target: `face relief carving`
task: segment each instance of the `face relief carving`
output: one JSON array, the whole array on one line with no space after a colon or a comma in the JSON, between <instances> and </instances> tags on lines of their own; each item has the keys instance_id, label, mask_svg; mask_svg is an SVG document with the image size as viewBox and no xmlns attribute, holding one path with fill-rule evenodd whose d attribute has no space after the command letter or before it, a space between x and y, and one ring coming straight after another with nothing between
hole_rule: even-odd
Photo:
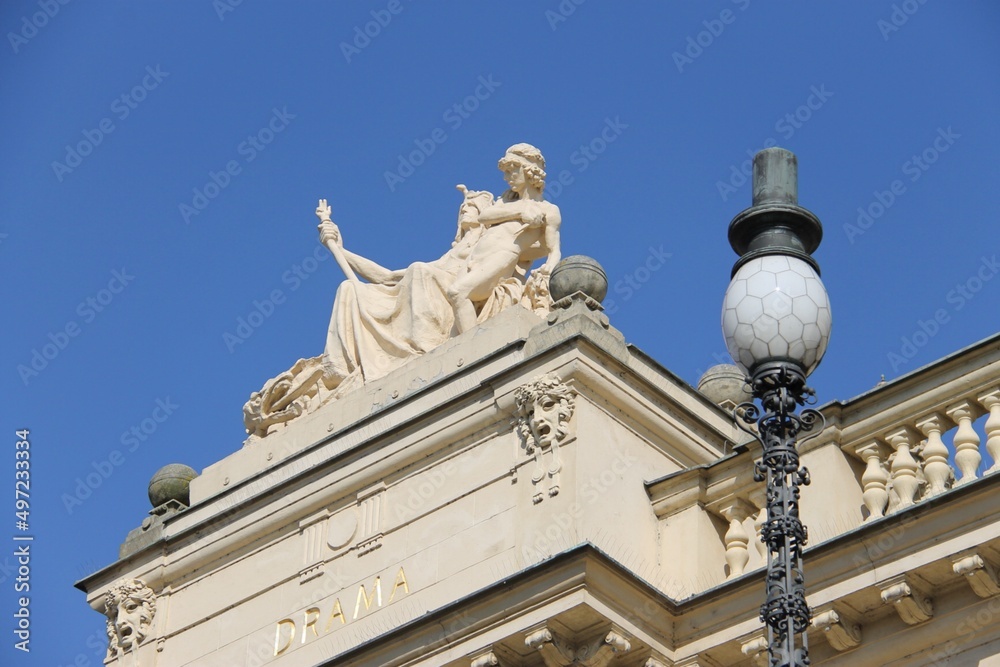
<instances>
[{"instance_id":1,"label":"face relief carving","mask_svg":"<svg viewBox=\"0 0 1000 667\"><path fill-rule=\"evenodd\" d=\"M140 580L134 579L118 583L107 593L105 606L108 617L109 655L119 654L133 650L139 646L149 633L155 611L156 601L154 592Z\"/></svg>"},{"instance_id":2,"label":"face relief carving","mask_svg":"<svg viewBox=\"0 0 1000 667\"><path fill-rule=\"evenodd\" d=\"M518 410L518 424L522 437L530 441L529 446L545 449L565 439L568 431L568 423L574 408L574 397L571 390L555 375L550 373L539 377L517 389L515 393L515 400Z\"/></svg>"},{"instance_id":3,"label":"face relief carving","mask_svg":"<svg viewBox=\"0 0 1000 667\"><path fill-rule=\"evenodd\" d=\"M515 390L515 403L517 410L517 428L526 454L533 457L535 465L531 480L535 488L532 498L534 503L541 502L546 494L543 482L548 477L547 495L553 496L559 493L559 474L562 466L559 445L568 438L569 422L575 408L575 398L572 390L552 372L538 377ZM549 465L544 464L542 459L543 451L548 452Z\"/></svg>"},{"instance_id":4,"label":"face relief carving","mask_svg":"<svg viewBox=\"0 0 1000 667\"><path fill-rule=\"evenodd\" d=\"M532 403L531 413L532 417L529 421L533 435L537 444L543 448L551 446L553 440L560 436L560 402L548 393L536 397Z\"/></svg>"}]
</instances>

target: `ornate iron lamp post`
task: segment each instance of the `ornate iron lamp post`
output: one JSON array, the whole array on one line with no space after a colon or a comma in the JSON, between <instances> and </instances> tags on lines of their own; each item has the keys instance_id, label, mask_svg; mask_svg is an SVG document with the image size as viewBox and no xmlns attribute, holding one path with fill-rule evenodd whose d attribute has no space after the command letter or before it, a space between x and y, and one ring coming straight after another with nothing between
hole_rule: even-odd
<instances>
[{"instance_id":1,"label":"ornate iron lamp post","mask_svg":"<svg viewBox=\"0 0 1000 667\"><path fill-rule=\"evenodd\" d=\"M815 395L805 383L808 375L817 367L826 349L832 324L828 297L812 255L822 239L822 226L817 217L797 204L797 162L794 154L778 147L759 151L753 162L753 205L736 216L729 226L729 241L739 256L724 301L721 323L730 355L747 376L754 397L762 405L746 402L736 408L737 425L753 434L763 445L763 455L755 470L755 479L766 482L767 520L762 528L762 540L768 548L766 598L759 615L768 628L770 667L804 667L809 664L806 631L811 620L806 601L801 557L808 533L799 518L799 486L809 484L809 472L799 465L798 438L824 420L818 410L795 411ZM756 434L739 422L758 425Z\"/></svg>"}]
</instances>

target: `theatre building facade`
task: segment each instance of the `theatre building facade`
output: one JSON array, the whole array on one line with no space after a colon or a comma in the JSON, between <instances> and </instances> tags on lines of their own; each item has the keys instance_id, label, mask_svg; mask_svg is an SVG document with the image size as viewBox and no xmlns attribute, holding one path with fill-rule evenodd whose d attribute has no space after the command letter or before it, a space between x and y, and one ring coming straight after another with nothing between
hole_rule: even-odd
<instances>
[{"instance_id":1,"label":"theatre building facade","mask_svg":"<svg viewBox=\"0 0 1000 667\"><path fill-rule=\"evenodd\" d=\"M558 210L537 202L545 162L533 147L518 143L499 162L516 199L465 190L455 245L440 261L412 266L389 281L349 279L366 266L342 249L321 201L324 240L350 276L338 292L327 349L321 357L301 361L254 393L244 410L249 436L243 447L197 474L183 465L166 466L150 483L153 511L125 540L118 560L77 583L92 608L107 618L109 667L312 667L553 667L755 667L768 665L767 640L759 617L767 555L758 537L766 516L763 484L753 478L762 445L733 421L735 405L749 399L743 373L731 365L713 367L694 388L628 343L599 306L607 283L593 260L558 257ZM801 517L810 532L804 559L811 624L806 632L812 665L828 667L1000 666L1000 341L999 334L854 398L818 407L827 421L799 446L812 482L801 490ZM517 234L540 224L537 238L524 244L559 265L544 288L522 273L496 278L496 311L465 309L461 282L431 295L456 265L471 266L507 218L525 219ZM457 331L407 359L386 360L388 333L337 348L366 308L407 303L423 309L401 313L394 326L453 317ZM339 371L343 350L365 354L366 377Z\"/></svg>"},{"instance_id":2,"label":"theatre building facade","mask_svg":"<svg viewBox=\"0 0 1000 667\"><path fill-rule=\"evenodd\" d=\"M578 297L544 321L520 307L509 309L477 328L210 466L190 482L187 498L165 500L122 546L122 559L79 582L94 610L109 615L109 664L117 666L360 665L479 667L490 665L766 665L766 646L757 612L763 597L762 488L752 477L759 444L735 428L730 412L743 387L730 366L713 368L698 391L625 342L594 303ZM801 510L811 538L805 555L814 665L1000 665L1000 486L993 462L1000 448L1000 335L845 402L824 405L827 427L801 449L813 483L803 488Z\"/></svg>"}]
</instances>

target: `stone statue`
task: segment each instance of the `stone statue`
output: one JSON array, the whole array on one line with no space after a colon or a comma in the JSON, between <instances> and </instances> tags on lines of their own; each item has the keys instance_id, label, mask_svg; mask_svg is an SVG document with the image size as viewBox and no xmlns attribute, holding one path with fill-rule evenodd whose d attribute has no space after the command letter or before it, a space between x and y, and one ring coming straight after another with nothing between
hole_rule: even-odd
<instances>
[{"instance_id":1,"label":"stone statue","mask_svg":"<svg viewBox=\"0 0 1000 667\"><path fill-rule=\"evenodd\" d=\"M544 159L538 149L528 144L517 144L509 148L499 164L509 188L496 203L481 212L477 221L482 231L463 268L447 290L447 296L455 311L455 325L460 333L477 325L476 303L488 298L497 283L515 272L519 265L529 264L535 259L547 255L545 263L537 271L538 275L548 277L560 258L559 230L561 219L558 207L542 199L545 178Z\"/></svg>"},{"instance_id":2,"label":"stone statue","mask_svg":"<svg viewBox=\"0 0 1000 667\"><path fill-rule=\"evenodd\" d=\"M515 144L498 163L510 188L496 201L490 192L468 190L463 184L456 187L464 195L458 217L458 227L452 246L441 258L430 262L417 262L402 270L390 270L345 248L341 231L332 221L330 206L322 199L317 208L321 241L331 250L347 278L337 290L323 354L309 359L300 359L292 368L266 383L244 406L244 421L251 440L267 436L271 427L297 418L369 381L383 376L406 361L427 352L511 306L523 306L544 317L552 303L548 291L548 277L560 258L559 231L561 218L558 207L543 200L545 161L538 149L528 144ZM539 269L530 272L532 262L543 257L547 259Z\"/></svg>"},{"instance_id":3,"label":"stone statue","mask_svg":"<svg viewBox=\"0 0 1000 667\"><path fill-rule=\"evenodd\" d=\"M536 487L532 502L539 503L545 498L541 484L547 475L550 481L547 492L549 496L558 495L562 463L559 447L569 436L569 423L575 408L575 393L552 372L537 377L528 383L517 388L514 393L517 416L516 427L526 454L533 457L535 464L532 482ZM548 452L550 461L548 467L543 462L543 452Z\"/></svg>"},{"instance_id":4,"label":"stone statue","mask_svg":"<svg viewBox=\"0 0 1000 667\"><path fill-rule=\"evenodd\" d=\"M119 657L125 653L136 649L149 634L156 608L156 597L153 591L140 579L118 581L107 593L105 599L105 609L107 617L107 632L109 639L108 658Z\"/></svg>"}]
</instances>

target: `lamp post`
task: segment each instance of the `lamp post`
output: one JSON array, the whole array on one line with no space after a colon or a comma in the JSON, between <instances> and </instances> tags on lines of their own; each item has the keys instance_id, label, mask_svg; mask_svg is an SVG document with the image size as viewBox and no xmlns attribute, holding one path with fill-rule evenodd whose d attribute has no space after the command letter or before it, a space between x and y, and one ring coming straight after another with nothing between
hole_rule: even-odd
<instances>
[{"instance_id":1,"label":"lamp post","mask_svg":"<svg viewBox=\"0 0 1000 667\"><path fill-rule=\"evenodd\" d=\"M820 362L827 346L832 324L828 296L819 275L819 267L811 255L822 239L822 225L816 216L797 204L797 162L794 154L778 147L758 152L753 161L753 204L734 218L729 227L729 242L740 257L734 265L732 279L724 298L721 322L728 350L748 379L754 398L760 402L760 408L748 401L735 409L736 422L761 442L764 456L755 467L755 480L766 482L767 519L760 532L768 550L766 600L760 610L760 620L767 625L770 667L806 667L809 663L806 632L811 619L806 600L801 556L808 534L799 517L799 486L809 484L809 472L799 465L798 438L824 421L821 414L813 408L795 412L815 395L805 380ZM739 422L758 425L756 434Z\"/></svg>"}]
</instances>

